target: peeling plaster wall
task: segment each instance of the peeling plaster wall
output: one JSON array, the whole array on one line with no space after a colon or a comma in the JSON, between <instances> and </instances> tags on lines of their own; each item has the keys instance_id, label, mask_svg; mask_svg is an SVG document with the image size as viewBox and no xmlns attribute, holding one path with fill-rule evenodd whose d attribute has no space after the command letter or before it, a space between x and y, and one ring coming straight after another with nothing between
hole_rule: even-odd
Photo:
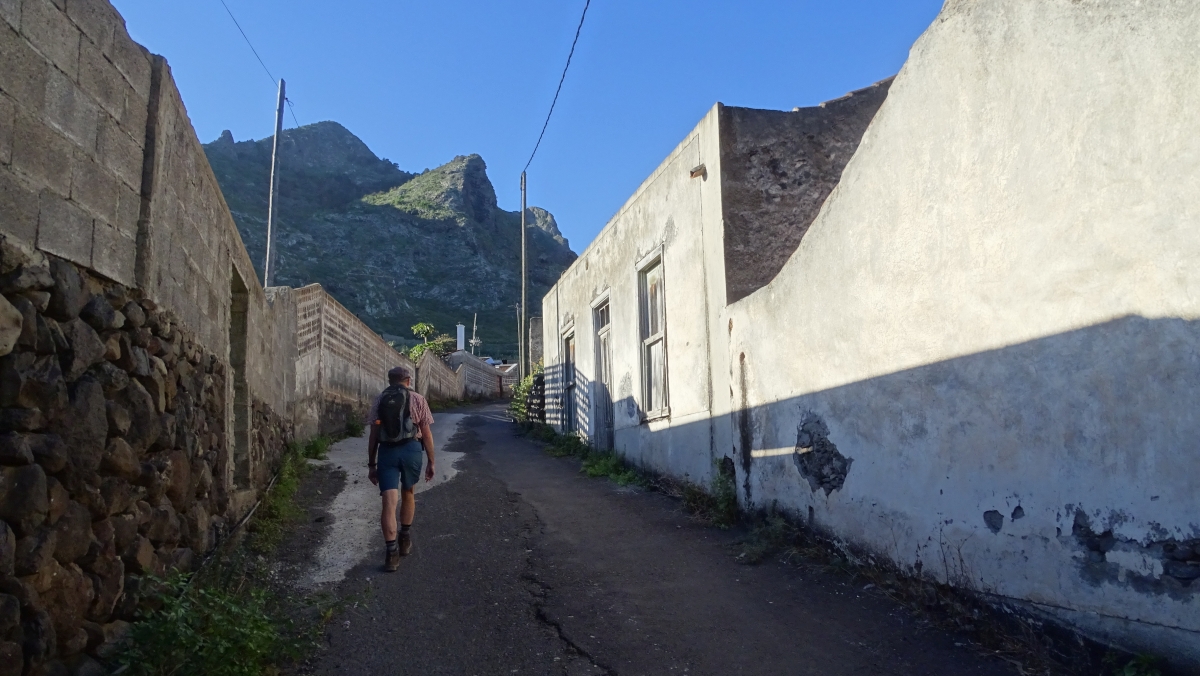
<instances>
[{"instance_id":1,"label":"peeling plaster wall","mask_svg":"<svg viewBox=\"0 0 1200 676\"><path fill-rule=\"evenodd\" d=\"M1200 584L1188 579L1200 563L1177 550L1200 537L1200 458L1194 450L1200 426L1195 404L1200 387L1200 253L1196 235L1200 214L1200 67L1194 57L1200 9L1184 0L1131 3L1099 0L1026 3L980 0L951 3L916 45L847 169L795 254L769 285L729 308L731 354L746 356L735 368L744 388L743 438L754 461L738 471L744 499L758 506L777 501L846 540L935 578L1019 600L1127 647L1200 665ZM817 416L850 466L841 488L814 491L797 469L800 429L807 416Z\"/></svg>"},{"instance_id":2,"label":"peeling plaster wall","mask_svg":"<svg viewBox=\"0 0 1200 676\"><path fill-rule=\"evenodd\" d=\"M737 135L718 105L643 185L543 299L547 421L596 441L604 388L597 386L593 307L607 296L611 305L616 449L630 460L703 485L717 462L733 460L741 503L750 508L782 507L840 538L913 572L1011 600L1128 649L1159 654L1188 669L1200 665L1200 460L1193 449L1200 434L1200 250L1196 237L1200 212L1200 66L1194 56L1200 8L1185 0L1130 4L1113 0L1049 0L1037 3L951 1L918 43L811 225L802 204L768 203L778 195L746 190L755 159L729 145ZM643 421L636 262L661 246L664 262L670 416ZM763 253L760 270L730 271L758 264L741 219L768 233L791 209L802 239L771 281L756 290L781 248ZM565 335L574 335L576 363L568 373L563 352ZM726 307L726 292L753 291ZM805 199L806 193L780 193L780 199ZM702 164L706 178L688 178Z\"/></svg>"}]
</instances>

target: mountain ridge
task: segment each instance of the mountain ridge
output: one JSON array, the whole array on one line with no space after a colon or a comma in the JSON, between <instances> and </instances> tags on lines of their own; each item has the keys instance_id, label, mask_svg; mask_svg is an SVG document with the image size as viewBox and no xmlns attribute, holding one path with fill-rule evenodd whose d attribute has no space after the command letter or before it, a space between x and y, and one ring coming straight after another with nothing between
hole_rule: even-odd
<instances>
[{"instance_id":1,"label":"mountain ridge","mask_svg":"<svg viewBox=\"0 0 1200 676\"><path fill-rule=\"evenodd\" d=\"M500 209L482 156L461 154L440 167L417 173L403 171L392 161L377 157L362 141L337 122L322 122L284 131L280 139L280 179L275 284L296 286L317 282L377 332L413 343L409 327L420 321L432 322L440 332L453 334L453 323L470 324L478 312L483 351L498 357L516 356L516 308L520 291L520 213ZM228 131L204 147L246 247L261 278L272 138L236 142ZM527 208L530 316L540 315L540 298L576 257L548 210Z\"/></svg>"}]
</instances>

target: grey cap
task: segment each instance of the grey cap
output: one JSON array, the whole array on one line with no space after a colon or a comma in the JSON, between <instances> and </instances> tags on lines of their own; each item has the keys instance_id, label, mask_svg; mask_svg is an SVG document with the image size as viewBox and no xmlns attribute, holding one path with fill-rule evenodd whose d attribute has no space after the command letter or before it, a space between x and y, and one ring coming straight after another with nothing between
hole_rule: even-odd
<instances>
[{"instance_id":1,"label":"grey cap","mask_svg":"<svg viewBox=\"0 0 1200 676\"><path fill-rule=\"evenodd\" d=\"M389 380L403 380L411 378L411 372L406 366L395 366L388 371L388 376Z\"/></svg>"}]
</instances>

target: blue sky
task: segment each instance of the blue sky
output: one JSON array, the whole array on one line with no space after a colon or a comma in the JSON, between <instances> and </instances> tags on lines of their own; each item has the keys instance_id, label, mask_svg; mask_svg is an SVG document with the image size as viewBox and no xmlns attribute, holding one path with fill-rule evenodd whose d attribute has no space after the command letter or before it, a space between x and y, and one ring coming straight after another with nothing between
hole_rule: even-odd
<instances>
[{"instance_id":1,"label":"blue sky","mask_svg":"<svg viewBox=\"0 0 1200 676\"><path fill-rule=\"evenodd\" d=\"M943 0L690 0L593 0L557 109L529 174L529 204L550 209L576 251L581 251L636 188L714 103L776 109L813 105L892 75L901 67L913 42L936 16ZM456 2L411 2L407 0L273 1L225 0L274 75L285 79L299 124L335 119L360 137L376 153L413 172L435 167L460 154L479 153L486 160L501 206L514 211L519 206L519 175L538 136L574 34L584 0L460 0ZM272 134L275 89L218 0L113 0L135 39L168 59L201 141L211 141L228 128L238 141Z\"/></svg>"}]
</instances>

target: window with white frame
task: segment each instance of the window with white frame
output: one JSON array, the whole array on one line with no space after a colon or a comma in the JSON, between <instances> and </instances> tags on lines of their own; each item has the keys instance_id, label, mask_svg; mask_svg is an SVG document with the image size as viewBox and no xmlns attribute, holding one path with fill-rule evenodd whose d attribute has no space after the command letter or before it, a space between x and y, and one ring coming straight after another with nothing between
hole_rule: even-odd
<instances>
[{"instance_id":1,"label":"window with white frame","mask_svg":"<svg viewBox=\"0 0 1200 676\"><path fill-rule=\"evenodd\" d=\"M639 274L640 314L642 353L643 406L647 419L665 415L668 409L667 374L665 336L664 281L660 257L642 268Z\"/></svg>"}]
</instances>

